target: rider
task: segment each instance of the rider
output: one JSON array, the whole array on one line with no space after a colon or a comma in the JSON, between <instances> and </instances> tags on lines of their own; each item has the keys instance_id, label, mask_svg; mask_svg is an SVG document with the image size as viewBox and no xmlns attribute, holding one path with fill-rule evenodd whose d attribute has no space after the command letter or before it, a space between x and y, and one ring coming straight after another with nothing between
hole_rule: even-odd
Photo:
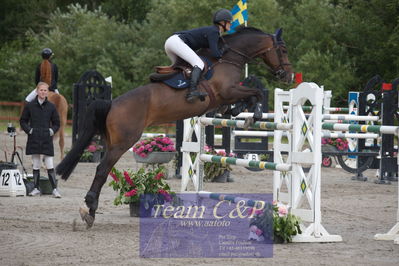
<instances>
[{"instance_id":1,"label":"rider","mask_svg":"<svg viewBox=\"0 0 399 266\"><path fill-rule=\"evenodd\" d=\"M44 82L50 85L49 90L50 91L60 94L57 88L58 76L58 70L57 65L51 62L50 60L53 55L52 49L48 48L44 48L41 54L43 59L41 63L36 67L35 80L35 85L36 85L40 82ZM28 102L34 100L37 95L36 91L36 87L26 98L25 100Z\"/></svg>"},{"instance_id":2,"label":"rider","mask_svg":"<svg viewBox=\"0 0 399 266\"><path fill-rule=\"evenodd\" d=\"M197 28L185 31L177 32L166 40L165 45L165 51L167 55L171 60L173 65L179 56L191 65L193 66L191 77L189 90L186 96L187 101L191 103L197 98L202 98L208 95L207 93L198 91L197 86L202 72L204 68L204 63L195 51L196 51L202 48L210 48L212 56L218 59L223 55L225 49L221 49L217 46L222 32L230 31L231 23L233 17L231 12L226 9L221 9L214 13L213 20L214 25L210 26Z\"/></svg>"}]
</instances>

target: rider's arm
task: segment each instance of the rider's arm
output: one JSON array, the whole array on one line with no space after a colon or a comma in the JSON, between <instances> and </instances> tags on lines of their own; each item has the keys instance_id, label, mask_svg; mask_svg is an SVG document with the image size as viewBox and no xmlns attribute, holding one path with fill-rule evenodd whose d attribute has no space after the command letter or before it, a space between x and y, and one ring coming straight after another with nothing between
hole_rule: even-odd
<instances>
[{"instance_id":1,"label":"rider's arm","mask_svg":"<svg viewBox=\"0 0 399 266\"><path fill-rule=\"evenodd\" d=\"M218 31L212 31L212 32L208 34L208 39L209 47L211 51L212 56L213 56L218 59L218 58L222 57L223 54L218 47L219 37L220 36Z\"/></svg>"}]
</instances>

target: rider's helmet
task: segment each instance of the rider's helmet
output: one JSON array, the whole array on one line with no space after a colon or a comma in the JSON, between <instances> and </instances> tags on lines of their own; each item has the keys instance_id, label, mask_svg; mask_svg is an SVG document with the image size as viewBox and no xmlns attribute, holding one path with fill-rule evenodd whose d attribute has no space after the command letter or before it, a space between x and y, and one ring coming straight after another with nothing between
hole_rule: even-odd
<instances>
[{"instance_id":1,"label":"rider's helmet","mask_svg":"<svg viewBox=\"0 0 399 266\"><path fill-rule=\"evenodd\" d=\"M41 54L43 59L49 59L53 54L52 50L49 48L45 48L43 49Z\"/></svg>"},{"instance_id":2,"label":"rider's helmet","mask_svg":"<svg viewBox=\"0 0 399 266\"><path fill-rule=\"evenodd\" d=\"M213 17L213 20L214 24L218 24L222 21L227 21L231 22L233 20L233 16L231 12L229 10L225 9L218 9L220 10L216 11Z\"/></svg>"}]
</instances>

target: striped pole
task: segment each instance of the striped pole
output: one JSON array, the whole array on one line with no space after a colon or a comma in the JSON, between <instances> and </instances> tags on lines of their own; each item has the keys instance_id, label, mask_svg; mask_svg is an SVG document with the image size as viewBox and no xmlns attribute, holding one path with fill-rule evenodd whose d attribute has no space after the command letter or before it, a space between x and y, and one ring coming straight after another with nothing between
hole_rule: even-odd
<instances>
[{"instance_id":1,"label":"striped pole","mask_svg":"<svg viewBox=\"0 0 399 266\"><path fill-rule=\"evenodd\" d=\"M377 116L364 116L350 115L330 114L324 114L323 116L322 114L323 120L338 120L355 121L378 121L380 118Z\"/></svg>"},{"instance_id":2,"label":"striped pole","mask_svg":"<svg viewBox=\"0 0 399 266\"><path fill-rule=\"evenodd\" d=\"M343 131L364 132L368 132L382 134L393 134L398 135L398 129L399 127L395 126L388 126L368 125L350 124L328 123L323 123L322 125L322 129L328 130L339 131Z\"/></svg>"},{"instance_id":3,"label":"striped pole","mask_svg":"<svg viewBox=\"0 0 399 266\"><path fill-rule=\"evenodd\" d=\"M245 204L245 206L255 207L256 206L260 209L265 206L266 201L262 200L256 200L235 196L231 195L227 195L218 193L214 193L205 191L200 191L199 193L198 191L198 196L202 198L207 198L215 200L224 201L229 201L235 203L242 202L242 200Z\"/></svg>"},{"instance_id":4,"label":"striped pole","mask_svg":"<svg viewBox=\"0 0 399 266\"><path fill-rule=\"evenodd\" d=\"M206 162L212 162L226 164L238 165L246 167L262 169L266 169L280 171L291 171L291 165L287 164L278 164L269 162L250 160L242 159L231 157L226 157L207 154L201 154L200 156L200 160Z\"/></svg>"},{"instance_id":5,"label":"striped pole","mask_svg":"<svg viewBox=\"0 0 399 266\"><path fill-rule=\"evenodd\" d=\"M349 108L345 107L323 107L324 112L325 111L334 112L349 112ZM312 110L312 106L302 106L302 109L305 111L310 111ZM288 110L289 108L289 106L283 106L284 110Z\"/></svg>"},{"instance_id":6,"label":"striped pole","mask_svg":"<svg viewBox=\"0 0 399 266\"><path fill-rule=\"evenodd\" d=\"M378 121L380 118L377 116L360 116L354 115L334 114L323 114L322 116L323 120L336 120L345 121L349 123L349 121ZM241 113L235 117L241 119L246 118L253 117L254 113L246 112L245 113ZM263 113L262 115L262 119L274 119L275 115L274 113ZM309 117L309 115L305 113L305 117Z\"/></svg>"},{"instance_id":7,"label":"striped pole","mask_svg":"<svg viewBox=\"0 0 399 266\"><path fill-rule=\"evenodd\" d=\"M379 137L379 135L378 134L370 133L351 133L329 132L322 132L322 137L325 138L344 138L365 139L374 139ZM234 130L232 132L234 136L247 137L274 137L274 132L262 131L242 131ZM283 136L284 136L288 135L284 132L283 133L282 132Z\"/></svg>"},{"instance_id":8,"label":"striped pole","mask_svg":"<svg viewBox=\"0 0 399 266\"><path fill-rule=\"evenodd\" d=\"M237 120L221 119L202 117L201 116L200 121L203 125L217 125L225 127L233 127L244 128L245 121L243 120ZM292 129L292 124L286 123L261 122L257 122L252 125L248 128L256 129L271 130L288 130Z\"/></svg>"}]
</instances>

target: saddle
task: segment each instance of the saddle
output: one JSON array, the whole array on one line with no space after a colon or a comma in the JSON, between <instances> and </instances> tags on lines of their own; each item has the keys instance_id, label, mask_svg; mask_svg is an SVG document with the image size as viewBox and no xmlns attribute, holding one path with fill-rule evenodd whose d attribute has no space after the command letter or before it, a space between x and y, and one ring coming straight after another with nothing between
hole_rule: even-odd
<instances>
[{"instance_id":1,"label":"saddle","mask_svg":"<svg viewBox=\"0 0 399 266\"><path fill-rule=\"evenodd\" d=\"M171 66L156 66L155 69L156 72L149 75L149 77L151 82L163 82L169 86L176 89L184 89L189 87L189 80L191 76L192 66L184 60L179 58L176 63ZM206 57L200 57L204 62L205 66L202 74L202 78L208 80L213 76L212 62Z\"/></svg>"}]
</instances>

